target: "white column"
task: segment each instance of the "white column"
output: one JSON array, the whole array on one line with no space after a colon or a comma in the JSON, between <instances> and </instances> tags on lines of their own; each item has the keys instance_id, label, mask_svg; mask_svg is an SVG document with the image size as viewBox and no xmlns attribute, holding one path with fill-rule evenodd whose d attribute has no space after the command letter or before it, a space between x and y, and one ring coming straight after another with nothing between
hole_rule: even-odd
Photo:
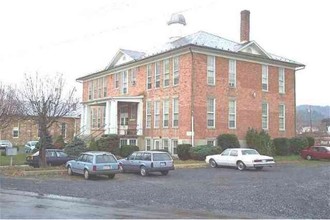
<instances>
[{"instance_id":1,"label":"white column","mask_svg":"<svg viewBox=\"0 0 330 220\"><path fill-rule=\"evenodd\" d=\"M106 102L105 115L105 134L110 134L110 125L111 127L110 120L110 112L111 102L109 101Z\"/></svg>"},{"instance_id":2,"label":"white column","mask_svg":"<svg viewBox=\"0 0 330 220\"><path fill-rule=\"evenodd\" d=\"M137 135L143 135L143 102L141 99L138 103L138 107L137 110L138 108L137 117Z\"/></svg>"},{"instance_id":3,"label":"white column","mask_svg":"<svg viewBox=\"0 0 330 220\"><path fill-rule=\"evenodd\" d=\"M118 101L116 100L112 100L110 104L110 115L109 119L110 125L109 130L110 134L118 134L118 114Z\"/></svg>"},{"instance_id":4,"label":"white column","mask_svg":"<svg viewBox=\"0 0 330 220\"><path fill-rule=\"evenodd\" d=\"M87 108L85 104L83 104L82 107L82 109L80 121L80 132L79 130L78 134L84 134L85 132L85 124L86 112L86 108Z\"/></svg>"},{"instance_id":5,"label":"white column","mask_svg":"<svg viewBox=\"0 0 330 220\"><path fill-rule=\"evenodd\" d=\"M91 132L91 124L90 120L91 116L91 107L88 105L86 105L84 119L84 133L82 134L89 135Z\"/></svg>"}]
</instances>

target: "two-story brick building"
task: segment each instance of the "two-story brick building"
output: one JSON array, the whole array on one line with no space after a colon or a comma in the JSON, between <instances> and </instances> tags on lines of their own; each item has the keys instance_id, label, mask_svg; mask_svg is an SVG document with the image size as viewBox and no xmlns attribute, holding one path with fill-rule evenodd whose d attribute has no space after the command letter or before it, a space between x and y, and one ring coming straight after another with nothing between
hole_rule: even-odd
<instances>
[{"instance_id":1,"label":"two-story brick building","mask_svg":"<svg viewBox=\"0 0 330 220\"><path fill-rule=\"evenodd\" d=\"M98 132L108 134L119 134L121 138L121 144L136 144L142 149L155 149L164 148L176 154L176 145L183 143L189 143L193 145L215 144L216 138L219 134L228 133L236 134L243 145L247 128L264 129L273 137L291 137L295 135L295 74L297 70L304 68L303 64L267 52L254 41L249 40L249 11L241 11L241 42L239 43L202 31L183 37L175 36L166 44L151 52L142 52L120 49L105 70L84 76L76 80L83 82L83 111L81 123L81 129L86 135ZM172 16L169 25L177 28L186 24L183 16L177 14Z\"/></svg>"}]
</instances>

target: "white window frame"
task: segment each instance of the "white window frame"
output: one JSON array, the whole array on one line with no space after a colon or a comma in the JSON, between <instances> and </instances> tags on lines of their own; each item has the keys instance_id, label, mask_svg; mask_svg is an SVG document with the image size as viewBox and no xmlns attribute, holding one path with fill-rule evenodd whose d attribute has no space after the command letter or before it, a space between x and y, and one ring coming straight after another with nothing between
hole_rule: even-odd
<instances>
[{"instance_id":1,"label":"white window frame","mask_svg":"<svg viewBox=\"0 0 330 220\"><path fill-rule=\"evenodd\" d=\"M286 118L286 113L285 115L286 108L285 104L280 104L279 107L279 130L281 131L285 131L286 129L286 122L285 124Z\"/></svg>"},{"instance_id":2,"label":"white window frame","mask_svg":"<svg viewBox=\"0 0 330 220\"><path fill-rule=\"evenodd\" d=\"M236 60L229 59L229 87L232 88L236 88L236 76L237 78L236 73Z\"/></svg>"},{"instance_id":3,"label":"white window frame","mask_svg":"<svg viewBox=\"0 0 330 220\"><path fill-rule=\"evenodd\" d=\"M157 150L161 149L161 143L159 139L154 139L153 142L153 147L152 145L153 149L153 150ZM158 142L158 148L155 148L157 145Z\"/></svg>"},{"instance_id":4,"label":"white window frame","mask_svg":"<svg viewBox=\"0 0 330 220\"><path fill-rule=\"evenodd\" d=\"M137 72L137 68L132 68L130 71L131 75L130 73L130 80L131 82L130 81L131 86L135 86L136 84L136 78Z\"/></svg>"},{"instance_id":5,"label":"white window frame","mask_svg":"<svg viewBox=\"0 0 330 220\"><path fill-rule=\"evenodd\" d=\"M107 97L108 91L107 93L108 83L108 77L103 77L103 97Z\"/></svg>"},{"instance_id":6,"label":"white window frame","mask_svg":"<svg viewBox=\"0 0 330 220\"><path fill-rule=\"evenodd\" d=\"M160 126L160 101L155 101L154 104L154 128L159 128Z\"/></svg>"},{"instance_id":7,"label":"white window frame","mask_svg":"<svg viewBox=\"0 0 330 220\"><path fill-rule=\"evenodd\" d=\"M161 76L161 64L160 62L156 62L155 65L155 88L160 88L161 82L161 78L160 80Z\"/></svg>"},{"instance_id":8,"label":"white window frame","mask_svg":"<svg viewBox=\"0 0 330 220\"><path fill-rule=\"evenodd\" d=\"M170 103L169 99L165 99L164 101L163 99L163 128L168 128L169 126L169 108Z\"/></svg>"},{"instance_id":9,"label":"white window frame","mask_svg":"<svg viewBox=\"0 0 330 220\"><path fill-rule=\"evenodd\" d=\"M216 76L215 71L216 71L215 68L215 63L216 61L215 56L207 56L207 85L210 85L214 86L215 84L215 74Z\"/></svg>"},{"instance_id":10,"label":"white window frame","mask_svg":"<svg viewBox=\"0 0 330 220\"><path fill-rule=\"evenodd\" d=\"M279 93L281 94L285 94L285 69L280 67L279 70Z\"/></svg>"},{"instance_id":11,"label":"white window frame","mask_svg":"<svg viewBox=\"0 0 330 220\"><path fill-rule=\"evenodd\" d=\"M114 76L114 86L115 88L119 88L119 83L120 73L115 73Z\"/></svg>"},{"instance_id":12,"label":"white window frame","mask_svg":"<svg viewBox=\"0 0 330 220\"><path fill-rule=\"evenodd\" d=\"M163 138L162 141L162 149L167 150L168 152L172 152L170 150L170 139L167 138Z\"/></svg>"},{"instance_id":13,"label":"white window frame","mask_svg":"<svg viewBox=\"0 0 330 220\"><path fill-rule=\"evenodd\" d=\"M67 126L68 128L67 123L61 123L61 134L63 137L64 138L68 137L67 136ZM63 125L64 127L64 135L63 132Z\"/></svg>"},{"instance_id":14,"label":"white window frame","mask_svg":"<svg viewBox=\"0 0 330 220\"><path fill-rule=\"evenodd\" d=\"M121 88L122 94L128 94L128 71L126 70L122 72L122 84Z\"/></svg>"},{"instance_id":15,"label":"white window frame","mask_svg":"<svg viewBox=\"0 0 330 220\"><path fill-rule=\"evenodd\" d=\"M216 146L216 145L215 141L216 143L216 139L212 139L214 138L210 139L207 139L206 144L208 146L212 146L212 147ZM209 144L209 142L212 142L212 144Z\"/></svg>"},{"instance_id":16,"label":"white window frame","mask_svg":"<svg viewBox=\"0 0 330 220\"><path fill-rule=\"evenodd\" d=\"M174 128L178 128L179 124L179 98L177 97L175 98L173 98L172 103L172 127Z\"/></svg>"},{"instance_id":17,"label":"white window frame","mask_svg":"<svg viewBox=\"0 0 330 220\"><path fill-rule=\"evenodd\" d=\"M152 113L151 109L152 105L152 101L146 101L146 128L151 128L152 122Z\"/></svg>"},{"instance_id":18,"label":"white window frame","mask_svg":"<svg viewBox=\"0 0 330 220\"><path fill-rule=\"evenodd\" d=\"M237 105L236 100L229 100L228 117L228 128L231 129L236 129L236 119ZM234 122L234 126L231 126L231 122ZM233 106L230 105L233 104Z\"/></svg>"},{"instance_id":19,"label":"white window frame","mask_svg":"<svg viewBox=\"0 0 330 220\"><path fill-rule=\"evenodd\" d=\"M20 134L19 127L13 127L12 133L12 137L15 138L19 138ZM15 132L17 132L17 136L15 136Z\"/></svg>"},{"instance_id":20,"label":"white window frame","mask_svg":"<svg viewBox=\"0 0 330 220\"><path fill-rule=\"evenodd\" d=\"M263 102L262 105L262 129L264 130L268 130L269 128L269 104L267 102ZM264 107L266 107L266 112L264 112Z\"/></svg>"},{"instance_id":21,"label":"white window frame","mask_svg":"<svg viewBox=\"0 0 330 220\"><path fill-rule=\"evenodd\" d=\"M215 128L215 119L216 105L215 107L216 103L216 99L214 98L207 98L207 128ZM213 121L212 125L209 125L209 121ZM212 102L212 106L208 105Z\"/></svg>"},{"instance_id":22,"label":"white window frame","mask_svg":"<svg viewBox=\"0 0 330 220\"><path fill-rule=\"evenodd\" d=\"M163 72L164 70L163 77L163 87L169 87L170 85L170 63L169 59L167 59L163 61Z\"/></svg>"},{"instance_id":23,"label":"white window frame","mask_svg":"<svg viewBox=\"0 0 330 220\"><path fill-rule=\"evenodd\" d=\"M266 65L262 65L262 91L267 92L269 91L269 81L268 66Z\"/></svg>"},{"instance_id":24,"label":"white window frame","mask_svg":"<svg viewBox=\"0 0 330 220\"><path fill-rule=\"evenodd\" d=\"M177 56L173 58L173 86L175 86L179 84L179 57Z\"/></svg>"},{"instance_id":25,"label":"white window frame","mask_svg":"<svg viewBox=\"0 0 330 220\"><path fill-rule=\"evenodd\" d=\"M90 80L88 83L88 100L92 100L93 98L93 80Z\"/></svg>"},{"instance_id":26,"label":"white window frame","mask_svg":"<svg viewBox=\"0 0 330 220\"><path fill-rule=\"evenodd\" d=\"M172 139L171 142L171 150L172 148L171 153L174 155L178 154L177 153L178 139Z\"/></svg>"},{"instance_id":27,"label":"white window frame","mask_svg":"<svg viewBox=\"0 0 330 220\"><path fill-rule=\"evenodd\" d=\"M146 68L147 68L147 75L146 73L147 77L147 81L146 86L147 90L152 89L152 67L150 63Z\"/></svg>"},{"instance_id":28,"label":"white window frame","mask_svg":"<svg viewBox=\"0 0 330 220\"><path fill-rule=\"evenodd\" d=\"M150 138L146 138L145 141L145 149L146 151L150 151L152 148L152 139Z\"/></svg>"}]
</instances>

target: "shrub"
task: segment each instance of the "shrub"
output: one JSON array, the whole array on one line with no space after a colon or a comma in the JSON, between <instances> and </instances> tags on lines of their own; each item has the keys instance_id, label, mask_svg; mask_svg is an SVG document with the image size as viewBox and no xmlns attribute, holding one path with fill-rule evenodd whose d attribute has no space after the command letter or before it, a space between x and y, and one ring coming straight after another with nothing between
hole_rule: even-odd
<instances>
[{"instance_id":1,"label":"shrub","mask_svg":"<svg viewBox=\"0 0 330 220\"><path fill-rule=\"evenodd\" d=\"M122 157L126 157L133 153L134 151L138 151L139 149L139 147L134 145L123 145L122 147L121 145L120 152L120 156Z\"/></svg>"},{"instance_id":2,"label":"shrub","mask_svg":"<svg viewBox=\"0 0 330 220\"><path fill-rule=\"evenodd\" d=\"M73 141L65 146L64 150L68 155L76 157L83 152L85 152L89 149L86 146L85 142L80 139L76 137L75 137Z\"/></svg>"},{"instance_id":3,"label":"shrub","mask_svg":"<svg viewBox=\"0 0 330 220\"><path fill-rule=\"evenodd\" d=\"M240 146L237 136L234 134L222 134L218 136L217 140L218 146L219 146L224 150L228 148L239 148Z\"/></svg>"},{"instance_id":4,"label":"shrub","mask_svg":"<svg viewBox=\"0 0 330 220\"><path fill-rule=\"evenodd\" d=\"M280 156L285 156L289 155L290 151L290 142L288 138L276 138L274 139L273 140L274 154Z\"/></svg>"},{"instance_id":5,"label":"shrub","mask_svg":"<svg viewBox=\"0 0 330 220\"><path fill-rule=\"evenodd\" d=\"M301 150L307 147L308 147L309 144L307 138L305 137L294 137L290 139L290 153L295 154L299 154Z\"/></svg>"},{"instance_id":6,"label":"shrub","mask_svg":"<svg viewBox=\"0 0 330 220\"><path fill-rule=\"evenodd\" d=\"M246 139L247 145L248 147L256 149L260 154L264 154L271 155L272 153L272 143L271 138L268 133L263 130L262 129L259 133L257 130L249 128L246 135Z\"/></svg>"},{"instance_id":7,"label":"shrub","mask_svg":"<svg viewBox=\"0 0 330 220\"><path fill-rule=\"evenodd\" d=\"M181 144L177 146L177 153L180 160L187 160L191 159L189 152L189 151L192 146L191 144Z\"/></svg>"},{"instance_id":8,"label":"shrub","mask_svg":"<svg viewBox=\"0 0 330 220\"><path fill-rule=\"evenodd\" d=\"M191 159L198 160L205 160L206 156L216 154L222 153L220 152L222 151L221 147L216 147L205 145L201 145L199 146L193 147L189 149L189 152Z\"/></svg>"},{"instance_id":9,"label":"shrub","mask_svg":"<svg viewBox=\"0 0 330 220\"><path fill-rule=\"evenodd\" d=\"M98 148L97 144L94 138L92 138L88 145L89 150L92 151L97 151L98 149Z\"/></svg>"},{"instance_id":10,"label":"shrub","mask_svg":"<svg viewBox=\"0 0 330 220\"><path fill-rule=\"evenodd\" d=\"M60 149L62 149L65 145L65 143L62 135L58 135L60 136L57 136L54 143L54 147Z\"/></svg>"},{"instance_id":11,"label":"shrub","mask_svg":"<svg viewBox=\"0 0 330 220\"><path fill-rule=\"evenodd\" d=\"M314 146L315 145L315 141L314 137L308 136L306 137L308 142L308 147Z\"/></svg>"},{"instance_id":12,"label":"shrub","mask_svg":"<svg viewBox=\"0 0 330 220\"><path fill-rule=\"evenodd\" d=\"M101 151L105 151L113 153L118 155L120 152L119 148L119 144L120 140L118 135L111 134L109 135L102 135L101 138L96 141L97 149Z\"/></svg>"}]
</instances>

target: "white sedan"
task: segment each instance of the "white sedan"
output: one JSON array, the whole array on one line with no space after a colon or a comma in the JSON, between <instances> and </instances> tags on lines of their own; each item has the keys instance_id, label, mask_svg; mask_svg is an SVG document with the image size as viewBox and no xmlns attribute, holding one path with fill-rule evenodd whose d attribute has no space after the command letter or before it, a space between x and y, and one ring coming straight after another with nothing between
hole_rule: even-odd
<instances>
[{"instance_id":1,"label":"white sedan","mask_svg":"<svg viewBox=\"0 0 330 220\"><path fill-rule=\"evenodd\" d=\"M243 170L247 168L254 168L258 170L260 170L264 167L270 167L274 165L275 163L273 157L261 155L254 149L246 148L229 148L225 150L220 154L206 156L206 160L205 158L206 163L209 163L212 168L215 168L219 166L226 166L237 167L239 171L240 170Z\"/></svg>"}]
</instances>

